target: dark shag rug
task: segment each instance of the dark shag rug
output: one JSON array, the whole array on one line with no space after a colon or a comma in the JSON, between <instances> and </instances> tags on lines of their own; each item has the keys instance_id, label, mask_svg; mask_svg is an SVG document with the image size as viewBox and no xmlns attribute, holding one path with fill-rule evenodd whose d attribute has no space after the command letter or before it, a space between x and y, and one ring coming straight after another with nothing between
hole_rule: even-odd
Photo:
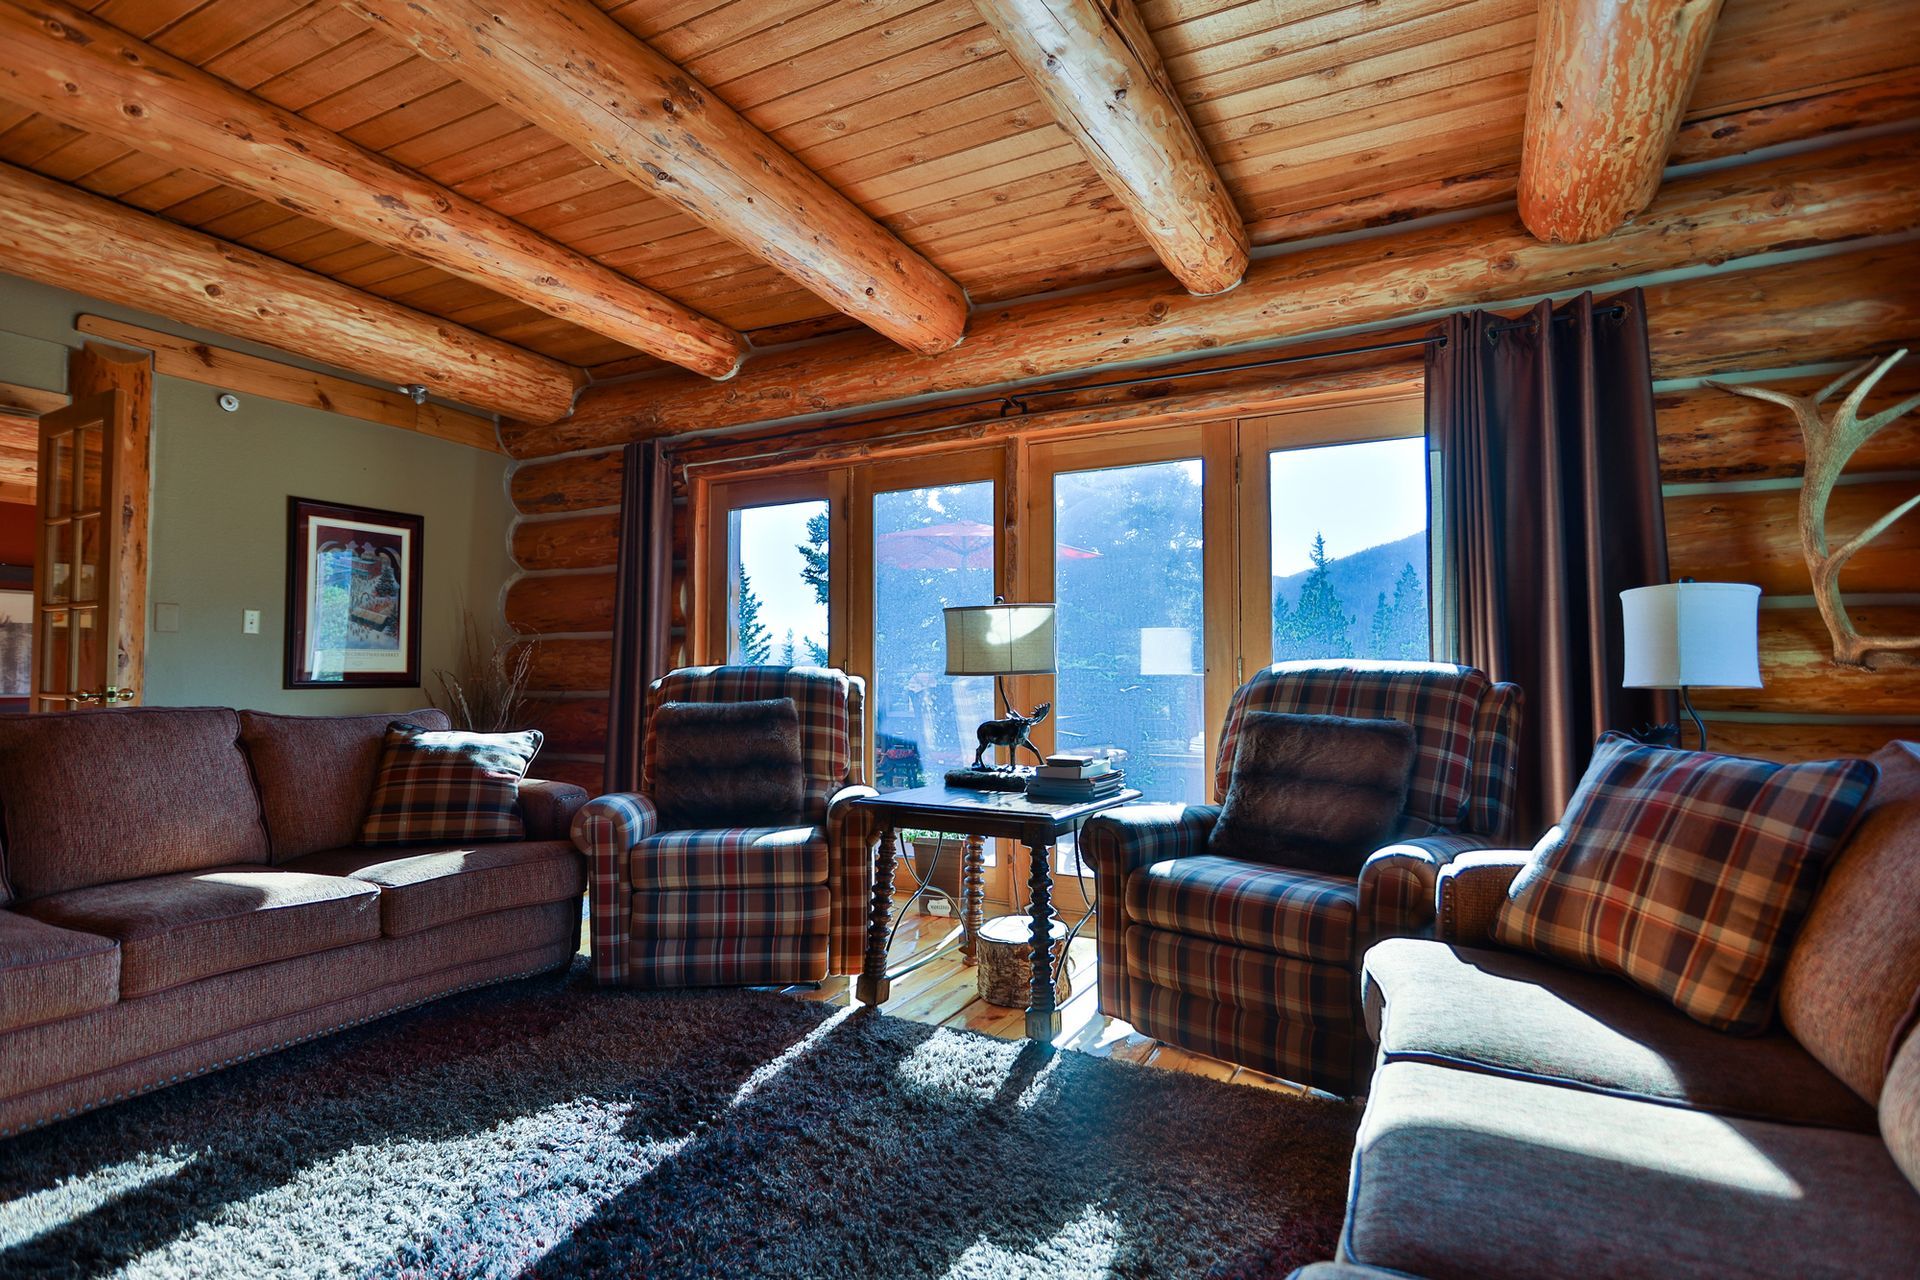
<instances>
[{"instance_id":1,"label":"dark shag rug","mask_svg":"<svg viewBox=\"0 0 1920 1280\"><path fill-rule=\"evenodd\" d=\"M1274 1276L1334 1252L1357 1111L1351 1107L756 992L610 993L589 988L578 971L481 990L0 1143L0 1273L11 1276L778 1277Z\"/></svg>"}]
</instances>

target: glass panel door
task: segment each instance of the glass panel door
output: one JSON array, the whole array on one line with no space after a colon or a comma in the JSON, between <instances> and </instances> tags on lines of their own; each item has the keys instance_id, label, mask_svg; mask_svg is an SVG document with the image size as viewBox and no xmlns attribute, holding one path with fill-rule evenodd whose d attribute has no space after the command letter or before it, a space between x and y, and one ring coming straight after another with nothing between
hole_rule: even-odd
<instances>
[{"instance_id":1,"label":"glass panel door","mask_svg":"<svg viewBox=\"0 0 1920 1280\"><path fill-rule=\"evenodd\" d=\"M728 663L829 666L829 502L824 498L734 509L728 513L726 647Z\"/></svg>"},{"instance_id":2,"label":"glass panel door","mask_svg":"<svg viewBox=\"0 0 1920 1280\"><path fill-rule=\"evenodd\" d=\"M1055 750L1109 755L1147 800L1198 803L1206 800L1204 669L1205 615L1203 557L1202 463L1194 457L1056 473L1053 479L1053 575L1059 634Z\"/></svg>"},{"instance_id":3,"label":"glass panel door","mask_svg":"<svg viewBox=\"0 0 1920 1280\"><path fill-rule=\"evenodd\" d=\"M995 485L991 478L875 492L871 504L872 606L872 683L869 693L874 725L875 785L884 792L937 782L946 770L972 761L977 724L996 715L994 682L990 678L946 676L944 607L991 603L996 593L998 541Z\"/></svg>"}]
</instances>

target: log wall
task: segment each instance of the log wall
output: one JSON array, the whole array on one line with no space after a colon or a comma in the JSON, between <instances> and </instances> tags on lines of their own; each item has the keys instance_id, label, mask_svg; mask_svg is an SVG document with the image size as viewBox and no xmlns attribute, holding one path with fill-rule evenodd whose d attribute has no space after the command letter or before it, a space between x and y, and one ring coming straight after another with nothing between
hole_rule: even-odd
<instances>
[{"instance_id":1,"label":"log wall","mask_svg":"<svg viewBox=\"0 0 1920 1280\"><path fill-rule=\"evenodd\" d=\"M1701 385L1710 376L1804 388L1820 384L1860 359L1901 346L1920 348L1920 236L1909 234L1846 244L1818 243L1726 262L1680 263L1651 277L1619 279L1594 288L1597 294L1636 284L1646 288L1673 575L1760 583L1763 589L1762 650L1764 689L1701 692L1698 699L1720 749L1790 759L1868 751L1892 737L1920 738L1920 666L1869 672L1832 665L1798 544L1794 513L1803 461L1797 429L1786 412ZM535 664L542 725L553 739L541 770L597 783L606 723L615 543L622 474L617 449L522 459L511 478L511 496L520 517L512 545L525 573L502 598L508 621L545 639ZM1897 524L1848 568L1847 593L1868 625L1909 631L1920 627L1920 514ZM1920 486L1920 413L1864 449L1834 501L1834 529L1843 534L1881 513ZM1141 400L1196 394L1191 384L1171 384L1161 392L1071 393L1045 406L1113 407L1117 417L1158 410ZM832 437L822 456L874 451L873 441L903 426L896 418L847 426ZM984 437L1004 410L961 409L915 419ZM1920 388L1920 354L1887 379L1879 404ZM685 634L687 525L684 496L675 556L681 570L675 605ZM1288 372L1296 386L1321 385L1327 370L1308 363ZM1405 375L1375 360L1353 377ZM751 454L752 432L725 445L728 454Z\"/></svg>"}]
</instances>

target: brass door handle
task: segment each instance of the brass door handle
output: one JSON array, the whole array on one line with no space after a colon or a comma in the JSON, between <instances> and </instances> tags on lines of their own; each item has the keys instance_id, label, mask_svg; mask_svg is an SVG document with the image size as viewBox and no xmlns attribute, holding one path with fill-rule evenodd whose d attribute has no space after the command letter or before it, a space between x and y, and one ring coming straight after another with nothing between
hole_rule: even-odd
<instances>
[{"instance_id":1,"label":"brass door handle","mask_svg":"<svg viewBox=\"0 0 1920 1280\"><path fill-rule=\"evenodd\" d=\"M107 705L118 702L130 702L136 696L134 690L109 685L102 693L94 693L84 690L77 691L70 695L73 702L77 704L96 704Z\"/></svg>"}]
</instances>

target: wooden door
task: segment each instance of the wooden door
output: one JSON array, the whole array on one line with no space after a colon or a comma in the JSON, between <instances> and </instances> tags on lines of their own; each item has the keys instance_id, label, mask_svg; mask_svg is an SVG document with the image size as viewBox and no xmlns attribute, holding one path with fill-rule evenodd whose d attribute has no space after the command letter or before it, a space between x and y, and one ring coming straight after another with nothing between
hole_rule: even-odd
<instances>
[{"instance_id":1,"label":"wooden door","mask_svg":"<svg viewBox=\"0 0 1920 1280\"><path fill-rule=\"evenodd\" d=\"M133 689L116 687L119 583L119 505L115 473L119 447L118 430L125 411L123 392L110 391L86 397L40 418L38 492L38 541L35 570L34 711L62 711L131 701Z\"/></svg>"}]
</instances>

